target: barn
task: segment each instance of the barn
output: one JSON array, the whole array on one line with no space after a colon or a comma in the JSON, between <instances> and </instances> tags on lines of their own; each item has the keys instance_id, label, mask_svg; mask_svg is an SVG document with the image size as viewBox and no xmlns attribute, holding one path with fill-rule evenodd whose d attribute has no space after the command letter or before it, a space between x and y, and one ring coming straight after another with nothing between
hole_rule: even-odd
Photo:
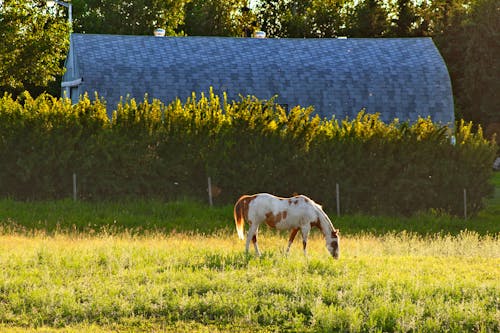
<instances>
[{"instance_id":1,"label":"barn","mask_svg":"<svg viewBox=\"0 0 500 333\"><path fill-rule=\"evenodd\" d=\"M87 34L72 34L62 85L63 94L77 102L79 97L86 92L91 96L96 92L107 101L109 113L122 97L132 97L142 101L146 93L151 98L157 98L167 103L177 98L184 100L193 93L208 92L211 86L216 94L226 93L229 99L238 99L242 96L252 95L264 100L275 97L276 102L290 108L297 105L314 107L315 112L322 117L342 119L346 117L352 118L363 108L369 113L380 113L382 121L391 122L394 118L412 122L421 117L430 116L434 121L444 124L452 124L454 120L452 88L446 65L431 38L371 38L295 39L204 37L166 37Z\"/></svg>"}]
</instances>

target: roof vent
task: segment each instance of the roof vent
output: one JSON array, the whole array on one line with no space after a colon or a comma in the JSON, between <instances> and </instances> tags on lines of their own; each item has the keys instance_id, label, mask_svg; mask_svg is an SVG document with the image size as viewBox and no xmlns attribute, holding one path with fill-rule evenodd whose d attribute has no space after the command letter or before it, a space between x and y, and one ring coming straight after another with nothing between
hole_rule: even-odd
<instances>
[{"instance_id":1,"label":"roof vent","mask_svg":"<svg viewBox=\"0 0 500 333\"><path fill-rule=\"evenodd\" d=\"M266 33L263 31L255 31L254 36L254 38L266 38Z\"/></svg>"},{"instance_id":2,"label":"roof vent","mask_svg":"<svg viewBox=\"0 0 500 333\"><path fill-rule=\"evenodd\" d=\"M165 30L160 28L158 28L154 30L154 36L157 37L164 37L165 35Z\"/></svg>"}]
</instances>

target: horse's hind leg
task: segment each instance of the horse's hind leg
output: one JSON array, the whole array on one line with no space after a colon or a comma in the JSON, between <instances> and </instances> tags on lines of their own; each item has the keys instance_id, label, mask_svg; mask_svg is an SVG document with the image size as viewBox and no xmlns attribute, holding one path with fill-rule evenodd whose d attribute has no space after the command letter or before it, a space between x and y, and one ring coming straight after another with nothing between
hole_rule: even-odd
<instances>
[{"instance_id":1,"label":"horse's hind leg","mask_svg":"<svg viewBox=\"0 0 500 333\"><path fill-rule=\"evenodd\" d=\"M249 230L247 237L246 244L246 253L249 253L250 240L253 244L257 255L259 256L261 255L260 251L258 247L257 241L258 225L256 224L251 224Z\"/></svg>"},{"instance_id":2,"label":"horse's hind leg","mask_svg":"<svg viewBox=\"0 0 500 333\"><path fill-rule=\"evenodd\" d=\"M253 242L256 253L256 255L260 257L261 255L261 253L258 246L257 238L258 230L255 231L257 232L255 232L253 237L252 238L252 242Z\"/></svg>"},{"instance_id":3,"label":"horse's hind leg","mask_svg":"<svg viewBox=\"0 0 500 333\"><path fill-rule=\"evenodd\" d=\"M300 228L293 228L289 238L288 246L287 247L286 254L288 255L290 248L292 244L299 229Z\"/></svg>"}]
</instances>

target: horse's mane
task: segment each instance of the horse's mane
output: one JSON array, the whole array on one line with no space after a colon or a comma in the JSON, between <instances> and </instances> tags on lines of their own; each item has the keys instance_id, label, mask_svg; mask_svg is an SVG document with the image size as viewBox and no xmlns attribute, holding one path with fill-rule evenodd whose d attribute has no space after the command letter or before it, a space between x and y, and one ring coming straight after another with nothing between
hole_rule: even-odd
<instances>
[{"instance_id":1,"label":"horse's mane","mask_svg":"<svg viewBox=\"0 0 500 333\"><path fill-rule=\"evenodd\" d=\"M328 225L330 228L330 230L336 233L337 231L333 225L333 224L328 216L324 211L321 205L311 200L313 204L314 207L319 215L321 220L322 220L323 224ZM326 229L325 232L325 237L326 235Z\"/></svg>"}]
</instances>

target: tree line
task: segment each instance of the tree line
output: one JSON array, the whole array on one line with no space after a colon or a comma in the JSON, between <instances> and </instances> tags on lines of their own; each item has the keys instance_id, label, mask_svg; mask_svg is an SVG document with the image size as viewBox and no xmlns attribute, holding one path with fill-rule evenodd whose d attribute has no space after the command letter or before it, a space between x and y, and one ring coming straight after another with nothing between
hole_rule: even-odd
<instances>
[{"instance_id":1,"label":"tree line","mask_svg":"<svg viewBox=\"0 0 500 333\"><path fill-rule=\"evenodd\" d=\"M80 33L151 35L154 28L163 28L169 36L223 36L244 37L251 36L255 30L264 30L269 38L329 38L342 36L363 38L384 37L433 37L448 66L454 91L456 116L485 125L500 121L499 105L500 77L499 61L500 47L500 3L495 0L360 0L259 0L255 1L237 0L73 0L73 22L71 28L67 21L67 9L62 6L47 8L45 0L5 0L0 3L0 37L4 42L0 44L0 91L6 91L17 95L27 89L35 95L44 91L59 95L59 82L63 69L63 63L69 44L69 31Z\"/></svg>"},{"instance_id":2,"label":"tree line","mask_svg":"<svg viewBox=\"0 0 500 333\"><path fill-rule=\"evenodd\" d=\"M107 115L105 103L101 100L84 98L74 106L69 100L43 94L35 98L24 92L17 100L5 94L0 103L0 196L26 200L47 200L71 197L72 173L76 173L78 181L78 197L87 200L121 200L129 198L157 198L164 200L191 198L205 201L207 197L207 178L211 177L216 204L233 204L242 193L270 192L289 197L295 192L309 195L333 210L336 205L336 184L340 185L341 213L355 214L410 215L431 210L464 216L463 190L467 190L467 214L476 214L482 207L484 200L494 189L490 182L496 147L484 138L481 131L471 132L472 124L458 121L452 141L449 128L434 123L429 119L420 119L413 124L396 121L386 125L375 115L361 113L353 120L322 119L313 115L311 108L296 107L288 111L270 101L264 101L249 97L236 101L222 100L211 91L207 96L193 96L185 102L175 101L167 105L158 100L138 102L132 99L118 104L110 120Z\"/></svg>"}]
</instances>

